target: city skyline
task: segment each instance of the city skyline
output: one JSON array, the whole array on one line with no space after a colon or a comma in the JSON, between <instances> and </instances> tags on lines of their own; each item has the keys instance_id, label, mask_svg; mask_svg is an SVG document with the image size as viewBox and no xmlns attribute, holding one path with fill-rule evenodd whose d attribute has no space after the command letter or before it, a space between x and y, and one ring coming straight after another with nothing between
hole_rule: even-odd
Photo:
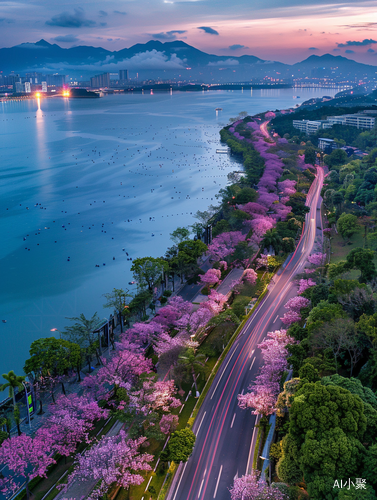
<instances>
[{"instance_id":1,"label":"city skyline","mask_svg":"<svg viewBox=\"0 0 377 500\"><path fill-rule=\"evenodd\" d=\"M109 50L117 50L153 39L163 41L181 40L206 52L229 57L247 54L256 56L266 60L276 60L290 64L300 61L313 54L320 55L327 53L343 56L366 64L377 65L377 14L371 1L353 3L346 1L336 1L331 3L319 0L307 4L301 0L269 0L250 3L238 0L230 4L223 1L142 0L138 2L111 1L106 3L84 1L79 4L74 2L66 3L64 8L55 1L34 0L26 4L21 0L0 3L0 47L8 47L27 42L35 42L41 38L66 48L81 45L101 46Z\"/></svg>"}]
</instances>

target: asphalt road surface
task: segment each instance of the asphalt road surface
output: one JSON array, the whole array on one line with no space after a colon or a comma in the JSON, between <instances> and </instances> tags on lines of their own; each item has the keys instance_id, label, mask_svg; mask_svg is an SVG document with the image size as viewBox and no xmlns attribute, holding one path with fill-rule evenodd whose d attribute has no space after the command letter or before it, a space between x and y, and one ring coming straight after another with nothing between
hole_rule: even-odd
<instances>
[{"instance_id":1,"label":"asphalt road surface","mask_svg":"<svg viewBox=\"0 0 377 500\"><path fill-rule=\"evenodd\" d=\"M293 282L296 274L302 272L307 262L307 257L311 252L316 237L322 239L322 231L317 228L322 228L320 191L323 185L324 173L322 167L317 167L317 175L309 191L306 204L310 207L300 241L295 252L282 272L274 278L274 283L258 308L247 322L223 362L201 407L193 428L197 438L193 453L188 462L181 466L174 485L169 494L169 500L230 500L229 490L235 477L243 475L251 470L252 450L256 435L255 426L256 417L249 411L239 409L237 403L237 395L247 391L248 386L255 379L262 362L261 352L257 347L268 332L281 328L282 324L280 318L286 312L284 305L288 299L296 295Z\"/></svg>"}]
</instances>

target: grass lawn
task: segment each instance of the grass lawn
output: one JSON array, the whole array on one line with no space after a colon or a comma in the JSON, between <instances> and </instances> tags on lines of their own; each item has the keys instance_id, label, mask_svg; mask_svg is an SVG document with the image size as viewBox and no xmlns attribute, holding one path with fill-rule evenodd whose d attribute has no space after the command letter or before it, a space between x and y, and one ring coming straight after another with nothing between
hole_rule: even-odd
<instances>
[{"instance_id":1,"label":"grass lawn","mask_svg":"<svg viewBox=\"0 0 377 500\"><path fill-rule=\"evenodd\" d=\"M338 234L334 234L331 240L331 263L337 263L340 261L345 260L348 253L353 249L359 247L364 248L364 228L360 227L357 233L354 234L350 240L349 244L344 242L344 239Z\"/></svg>"}]
</instances>

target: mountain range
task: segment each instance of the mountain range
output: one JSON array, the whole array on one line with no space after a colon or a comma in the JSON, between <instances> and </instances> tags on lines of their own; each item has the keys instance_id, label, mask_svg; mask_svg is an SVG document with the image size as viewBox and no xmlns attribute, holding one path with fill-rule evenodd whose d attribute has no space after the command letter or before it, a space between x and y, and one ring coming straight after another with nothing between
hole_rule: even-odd
<instances>
[{"instance_id":1,"label":"mountain range","mask_svg":"<svg viewBox=\"0 0 377 500\"><path fill-rule=\"evenodd\" d=\"M100 47L86 46L77 46L69 48L63 48L56 44L51 44L43 39L35 43L23 43L13 47L0 49L0 70L3 74L32 72L59 73L68 74L72 77L85 77L104 72L116 72L120 69L129 69L132 78L138 73L139 79L151 78L156 79L177 79L207 82L238 82L269 77L284 79L299 77L336 77L342 79L369 79L375 76L377 67L359 63L341 56L326 54L322 56L312 55L303 61L290 65L275 61L267 61L252 55L234 56L220 56L206 53L182 41L162 42L154 40L117 51L110 51Z\"/></svg>"}]
</instances>

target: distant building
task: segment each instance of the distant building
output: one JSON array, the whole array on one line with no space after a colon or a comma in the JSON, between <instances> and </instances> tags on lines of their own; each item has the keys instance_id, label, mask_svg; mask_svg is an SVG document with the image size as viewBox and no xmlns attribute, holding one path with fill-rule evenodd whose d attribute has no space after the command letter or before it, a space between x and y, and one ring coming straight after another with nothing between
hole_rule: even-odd
<instances>
[{"instance_id":1,"label":"distant building","mask_svg":"<svg viewBox=\"0 0 377 500\"><path fill-rule=\"evenodd\" d=\"M349 114L338 116L330 116L327 121L332 125L337 124L341 124L341 125L357 127L359 129L370 129L374 128L375 124L375 118L367 115L363 113L357 113L355 114Z\"/></svg>"},{"instance_id":2,"label":"distant building","mask_svg":"<svg viewBox=\"0 0 377 500\"><path fill-rule=\"evenodd\" d=\"M29 82L25 82L24 87L25 85L25 93L31 93L31 83Z\"/></svg>"},{"instance_id":3,"label":"distant building","mask_svg":"<svg viewBox=\"0 0 377 500\"><path fill-rule=\"evenodd\" d=\"M91 87L95 88L104 87L109 87L110 85L110 73L102 73L104 74L96 75L90 79Z\"/></svg>"},{"instance_id":4,"label":"distant building","mask_svg":"<svg viewBox=\"0 0 377 500\"><path fill-rule=\"evenodd\" d=\"M296 128L302 132L306 133L308 135L315 133L317 130L327 128L331 128L332 124L330 126L326 120L314 120L316 121L308 120L293 120L293 127Z\"/></svg>"},{"instance_id":5,"label":"distant building","mask_svg":"<svg viewBox=\"0 0 377 500\"><path fill-rule=\"evenodd\" d=\"M15 92L18 93L23 93L25 90L24 84L20 81L16 82L15 81L14 88Z\"/></svg>"},{"instance_id":6,"label":"distant building","mask_svg":"<svg viewBox=\"0 0 377 500\"><path fill-rule=\"evenodd\" d=\"M318 146L322 151L329 152L333 151L333 150L338 148L338 144L332 139L324 138L319 138L318 141Z\"/></svg>"},{"instance_id":7,"label":"distant building","mask_svg":"<svg viewBox=\"0 0 377 500\"><path fill-rule=\"evenodd\" d=\"M45 93L47 93L47 83L46 81L42 81L41 84L42 86L41 91Z\"/></svg>"},{"instance_id":8,"label":"distant building","mask_svg":"<svg viewBox=\"0 0 377 500\"><path fill-rule=\"evenodd\" d=\"M129 80L129 71L127 70L119 70L119 80Z\"/></svg>"}]
</instances>

